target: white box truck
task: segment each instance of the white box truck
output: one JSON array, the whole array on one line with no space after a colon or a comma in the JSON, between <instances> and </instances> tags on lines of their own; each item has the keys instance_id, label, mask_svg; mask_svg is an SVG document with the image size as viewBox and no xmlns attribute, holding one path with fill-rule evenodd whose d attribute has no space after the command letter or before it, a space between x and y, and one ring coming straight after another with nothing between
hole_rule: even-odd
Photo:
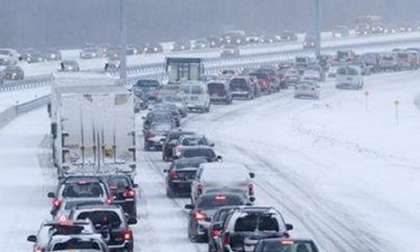
<instances>
[{"instance_id":1,"label":"white box truck","mask_svg":"<svg viewBox=\"0 0 420 252\"><path fill-rule=\"evenodd\" d=\"M115 80L102 77L88 78L82 77L76 78L56 78L52 89L51 102L49 109L51 120L51 130L53 141L52 147L53 151L53 159L60 177L72 174L83 174L114 173L119 172L133 175L136 168L136 142L134 108L133 96L127 88L115 82Z\"/></svg>"}]
</instances>

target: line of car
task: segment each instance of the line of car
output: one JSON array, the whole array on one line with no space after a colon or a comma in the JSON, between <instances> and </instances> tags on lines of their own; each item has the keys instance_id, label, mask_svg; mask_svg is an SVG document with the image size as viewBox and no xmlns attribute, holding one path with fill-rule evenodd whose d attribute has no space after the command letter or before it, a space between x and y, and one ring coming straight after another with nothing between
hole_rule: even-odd
<instances>
[{"instance_id":1,"label":"line of car","mask_svg":"<svg viewBox=\"0 0 420 252\"><path fill-rule=\"evenodd\" d=\"M59 251L96 251L100 252L117 251L131 252L134 248L134 237L130 225L137 224L137 201L138 195L137 190L138 186L129 175L121 174L97 174L93 175L71 175L59 179L55 192L49 192L47 196L52 200L51 219L43 221L37 233L28 236L27 240L33 243L33 252Z\"/></svg>"},{"instance_id":2,"label":"line of car","mask_svg":"<svg viewBox=\"0 0 420 252\"><path fill-rule=\"evenodd\" d=\"M245 164L223 161L222 157L215 151L215 144L204 135L191 131L185 131L180 128L182 117L174 104L171 110L168 102L161 103L165 96L187 96L191 89L190 85L200 86L208 92L207 96L211 97L212 83L220 83L220 87L214 89L218 91L229 92L230 99L252 99L263 93L268 94L279 91L282 87L279 71L270 68L246 69L240 76L228 70L224 71L216 78L209 76L203 76L207 81L191 84L191 81L184 81L178 88L170 87L173 92L169 95L167 87L161 87L157 81L150 88L151 81L140 80L133 88L134 94L141 94L139 99L147 100L149 110L143 118L144 150L149 151L162 151L162 161L169 163L165 173L166 194L168 198L189 197L192 203L184 205L189 212L188 217L188 237L193 242L208 242L208 251L212 252L241 251L284 251L317 252L318 248L313 240L290 237L293 226L286 222L280 211L273 207L255 206L256 198L255 175ZM187 107L188 112L197 111ZM290 83L285 83L283 87L287 87ZM214 103L221 100L213 100ZM204 110L198 112L208 112Z\"/></svg>"}]
</instances>

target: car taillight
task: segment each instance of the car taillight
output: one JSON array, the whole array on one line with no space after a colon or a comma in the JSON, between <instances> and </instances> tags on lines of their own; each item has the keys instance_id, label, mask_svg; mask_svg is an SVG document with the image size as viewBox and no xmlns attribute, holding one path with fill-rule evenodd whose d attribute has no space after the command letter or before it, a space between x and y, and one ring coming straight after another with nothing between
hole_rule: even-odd
<instances>
[{"instance_id":1,"label":"car taillight","mask_svg":"<svg viewBox=\"0 0 420 252\"><path fill-rule=\"evenodd\" d=\"M221 235L221 230L212 230L212 237L220 237Z\"/></svg>"},{"instance_id":2,"label":"car taillight","mask_svg":"<svg viewBox=\"0 0 420 252\"><path fill-rule=\"evenodd\" d=\"M223 245L226 246L230 244L230 238L229 234L225 234L225 236L223 238Z\"/></svg>"},{"instance_id":3,"label":"car taillight","mask_svg":"<svg viewBox=\"0 0 420 252\"><path fill-rule=\"evenodd\" d=\"M198 211L194 213L193 216L195 220L200 221L205 220L207 217L208 216L204 213L200 211Z\"/></svg>"},{"instance_id":4,"label":"car taillight","mask_svg":"<svg viewBox=\"0 0 420 252\"><path fill-rule=\"evenodd\" d=\"M53 201L53 205L55 208L59 208L61 206L62 202L62 201L58 199L54 199Z\"/></svg>"},{"instance_id":5,"label":"car taillight","mask_svg":"<svg viewBox=\"0 0 420 252\"><path fill-rule=\"evenodd\" d=\"M41 247L36 247L38 248L35 248L34 252L44 252L45 250L45 249Z\"/></svg>"},{"instance_id":6,"label":"car taillight","mask_svg":"<svg viewBox=\"0 0 420 252\"><path fill-rule=\"evenodd\" d=\"M255 194L254 185L255 184L249 184L248 187L249 195L252 196Z\"/></svg>"},{"instance_id":7,"label":"car taillight","mask_svg":"<svg viewBox=\"0 0 420 252\"><path fill-rule=\"evenodd\" d=\"M176 180L178 177L177 172L174 170L172 170L169 174L169 175L172 180Z\"/></svg>"},{"instance_id":8,"label":"car taillight","mask_svg":"<svg viewBox=\"0 0 420 252\"><path fill-rule=\"evenodd\" d=\"M108 204L112 204L113 202L113 197L110 197L106 199L106 203Z\"/></svg>"},{"instance_id":9,"label":"car taillight","mask_svg":"<svg viewBox=\"0 0 420 252\"><path fill-rule=\"evenodd\" d=\"M199 195L203 193L203 185L202 184L198 184L197 187L197 191Z\"/></svg>"},{"instance_id":10,"label":"car taillight","mask_svg":"<svg viewBox=\"0 0 420 252\"><path fill-rule=\"evenodd\" d=\"M131 189L129 189L123 193L123 197L126 198L134 198L136 194L135 190Z\"/></svg>"},{"instance_id":11,"label":"car taillight","mask_svg":"<svg viewBox=\"0 0 420 252\"><path fill-rule=\"evenodd\" d=\"M128 230L124 231L122 235L123 235L123 239L126 241L130 241L133 240L133 234L131 230Z\"/></svg>"}]
</instances>

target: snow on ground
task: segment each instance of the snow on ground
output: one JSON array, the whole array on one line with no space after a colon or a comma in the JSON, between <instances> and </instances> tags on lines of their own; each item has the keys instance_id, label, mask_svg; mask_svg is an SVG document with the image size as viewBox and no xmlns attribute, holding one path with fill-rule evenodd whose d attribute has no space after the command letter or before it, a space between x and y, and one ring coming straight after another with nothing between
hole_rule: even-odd
<instances>
[{"instance_id":1,"label":"snow on ground","mask_svg":"<svg viewBox=\"0 0 420 252\"><path fill-rule=\"evenodd\" d=\"M416 197L420 192L420 157L417 152L420 147L419 136L420 114L413 104L414 97L420 93L420 86L415 82L420 76L420 72L405 72L370 76L365 81L369 95L367 112L365 107L363 91L335 90L332 82L324 84L320 101L292 99L292 94L279 94L246 104L234 105L230 108L216 108L217 112L194 118L187 126L207 134L216 142L226 160L244 162L257 173L257 185L263 188L264 194L271 194L276 200L270 201L284 211L287 219L291 219L297 226L295 234L314 237L325 251L396 251L420 251L420 245L418 241L420 218L420 201ZM399 100L399 124L395 121L394 100ZM267 204L258 200L259 204Z\"/></svg>"},{"instance_id":2,"label":"snow on ground","mask_svg":"<svg viewBox=\"0 0 420 252\"><path fill-rule=\"evenodd\" d=\"M47 86L43 87L36 88L20 90L3 92L0 92L0 113L6 109L14 105L21 104L49 94L51 91L51 87Z\"/></svg>"},{"instance_id":3,"label":"snow on ground","mask_svg":"<svg viewBox=\"0 0 420 252\"><path fill-rule=\"evenodd\" d=\"M47 192L51 190L51 185L54 185L54 181L50 175L50 171L41 168L42 164L39 161L45 162L49 146L43 141L48 131L49 126L48 117L45 109L41 109L26 115L22 116L0 130L0 165L1 173L0 196L2 200L2 204L0 218L0 249L3 251L20 252L25 251L31 251L31 244L26 241L26 237L30 234L36 234L42 220L49 217L50 202L46 196Z\"/></svg>"}]
</instances>

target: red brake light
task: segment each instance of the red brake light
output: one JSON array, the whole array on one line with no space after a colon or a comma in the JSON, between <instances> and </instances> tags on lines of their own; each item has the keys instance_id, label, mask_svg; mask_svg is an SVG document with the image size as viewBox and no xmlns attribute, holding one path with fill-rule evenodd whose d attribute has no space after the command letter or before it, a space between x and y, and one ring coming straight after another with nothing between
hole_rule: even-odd
<instances>
[{"instance_id":1,"label":"red brake light","mask_svg":"<svg viewBox=\"0 0 420 252\"><path fill-rule=\"evenodd\" d=\"M221 230L212 230L212 237L220 237L221 235Z\"/></svg>"},{"instance_id":2,"label":"red brake light","mask_svg":"<svg viewBox=\"0 0 420 252\"><path fill-rule=\"evenodd\" d=\"M193 216L194 216L194 219L198 220L196 221L204 220L208 217L207 216L206 214L201 212L202 211L198 211L196 212L195 212Z\"/></svg>"},{"instance_id":3,"label":"red brake light","mask_svg":"<svg viewBox=\"0 0 420 252\"><path fill-rule=\"evenodd\" d=\"M113 199L114 198L111 197L107 198L106 203L108 204L112 204L113 203Z\"/></svg>"},{"instance_id":4,"label":"red brake light","mask_svg":"<svg viewBox=\"0 0 420 252\"><path fill-rule=\"evenodd\" d=\"M35 249L35 252L43 252L46 250L44 248L38 247Z\"/></svg>"},{"instance_id":5,"label":"red brake light","mask_svg":"<svg viewBox=\"0 0 420 252\"><path fill-rule=\"evenodd\" d=\"M169 175L172 180L176 180L178 177L176 170L172 170L169 174Z\"/></svg>"},{"instance_id":6,"label":"red brake light","mask_svg":"<svg viewBox=\"0 0 420 252\"><path fill-rule=\"evenodd\" d=\"M123 193L124 198L134 198L136 193L135 190L131 189L128 190Z\"/></svg>"},{"instance_id":7,"label":"red brake light","mask_svg":"<svg viewBox=\"0 0 420 252\"><path fill-rule=\"evenodd\" d=\"M282 240L281 243L283 245L293 245L294 243L294 241L290 240Z\"/></svg>"},{"instance_id":8,"label":"red brake light","mask_svg":"<svg viewBox=\"0 0 420 252\"><path fill-rule=\"evenodd\" d=\"M62 201L58 199L54 199L53 201L53 205L55 208L59 208L61 205Z\"/></svg>"},{"instance_id":9,"label":"red brake light","mask_svg":"<svg viewBox=\"0 0 420 252\"><path fill-rule=\"evenodd\" d=\"M123 238L125 241L129 241L133 240L133 234L131 230L126 230L128 231L124 231L123 234Z\"/></svg>"}]
</instances>

